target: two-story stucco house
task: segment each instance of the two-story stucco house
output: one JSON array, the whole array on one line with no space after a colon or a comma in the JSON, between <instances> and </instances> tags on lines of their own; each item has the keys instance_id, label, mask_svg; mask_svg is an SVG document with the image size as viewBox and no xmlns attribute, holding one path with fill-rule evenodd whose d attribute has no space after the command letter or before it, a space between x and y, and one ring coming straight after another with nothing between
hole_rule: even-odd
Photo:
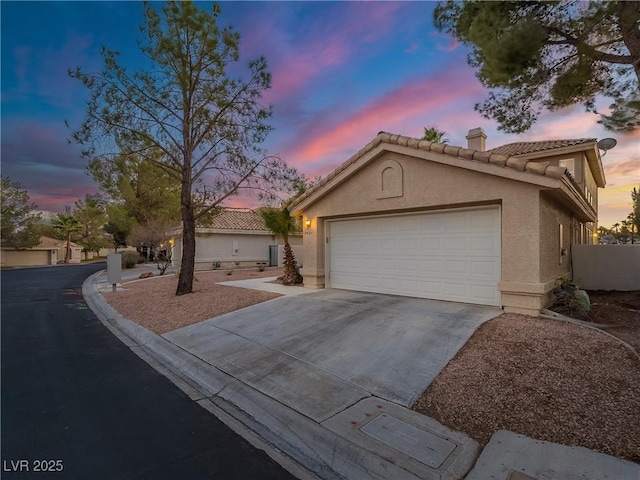
<instances>
[{"instance_id":1,"label":"two-story stucco house","mask_svg":"<svg viewBox=\"0 0 640 480\"><path fill-rule=\"evenodd\" d=\"M470 130L466 148L381 132L367 145L295 201L291 208L293 214L303 217L304 283L307 288L338 288L500 306L507 312L536 314L552 300L551 291L561 277L571 278L571 244L592 242L592 234L596 231L598 189L606 184L596 139L559 140L514 143L491 150L485 150L486 135L481 128Z\"/></svg>"}]
</instances>

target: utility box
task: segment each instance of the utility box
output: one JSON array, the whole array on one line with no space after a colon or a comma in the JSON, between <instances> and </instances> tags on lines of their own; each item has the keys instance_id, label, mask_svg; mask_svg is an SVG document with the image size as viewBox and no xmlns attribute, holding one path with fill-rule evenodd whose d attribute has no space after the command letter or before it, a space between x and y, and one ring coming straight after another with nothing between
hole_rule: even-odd
<instances>
[{"instance_id":1,"label":"utility box","mask_svg":"<svg viewBox=\"0 0 640 480\"><path fill-rule=\"evenodd\" d=\"M107 254L107 275L108 283L115 286L117 283L121 283L122 279L122 265L121 254Z\"/></svg>"}]
</instances>

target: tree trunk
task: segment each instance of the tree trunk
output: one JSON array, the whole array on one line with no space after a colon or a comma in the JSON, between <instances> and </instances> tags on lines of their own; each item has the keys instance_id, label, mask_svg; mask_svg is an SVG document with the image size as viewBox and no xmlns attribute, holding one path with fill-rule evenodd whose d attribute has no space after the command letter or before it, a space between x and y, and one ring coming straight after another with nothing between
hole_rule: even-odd
<instances>
[{"instance_id":1,"label":"tree trunk","mask_svg":"<svg viewBox=\"0 0 640 480\"><path fill-rule=\"evenodd\" d=\"M284 264L283 285L290 285L301 284L303 280L297 269L297 263L290 245L288 242L285 242L284 249Z\"/></svg>"},{"instance_id":2,"label":"tree trunk","mask_svg":"<svg viewBox=\"0 0 640 480\"><path fill-rule=\"evenodd\" d=\"M69 232L67 237L67 241L65 254L65 258L64 263L68 263L70 262L71 250L70 243L71 233Z\"/></svg>"},{"instance_id":3,"label":"tree trunk","mask_svg":"<svg viewBox=\"0 0 640 480\"><path fill-rule=\"evenodd\" d=\"M192 293L195 261L195 223L193 205L191 202L191 182L183 180L181 191L181 206L183 226L182 236L183 242L183 247L180 271L176 293L179 296L185 294Z\"/></svg>"}]
</instances>

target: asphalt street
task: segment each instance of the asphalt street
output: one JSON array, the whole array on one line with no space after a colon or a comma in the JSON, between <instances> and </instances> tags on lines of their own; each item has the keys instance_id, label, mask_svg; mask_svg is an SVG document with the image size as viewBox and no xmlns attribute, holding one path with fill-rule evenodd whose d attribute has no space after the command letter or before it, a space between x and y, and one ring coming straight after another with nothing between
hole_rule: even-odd
<instances>
[{"instance_id":1,"label":"asphalt street","mask_svg":"<svg viewBox=\"0 0 640 480\"><path fill-rule=\"evenodd\" d=\"M1 434L2 478L11 479L61 478L80 479L288 479L294 478L263 452L256 449L189 398L184 393L125 346L104 327L82 300L81 284L88 275L105 268L104 264L7 270L1 271Z\"/></svg>"}]
</instances>

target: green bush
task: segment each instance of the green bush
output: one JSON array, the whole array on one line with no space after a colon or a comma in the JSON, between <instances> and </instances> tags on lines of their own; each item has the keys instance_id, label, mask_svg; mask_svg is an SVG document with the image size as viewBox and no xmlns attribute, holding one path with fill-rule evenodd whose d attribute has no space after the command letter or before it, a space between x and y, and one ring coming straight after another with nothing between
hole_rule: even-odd
<instances>
[{"instance_id":1,"label":"green bush","mask_svg":"<svg viewBox=\"0 0 640 480\"><path fill-rule=\"evenodd\" d=\"M136 252L127 251L122 253L121 260L123 268L133 268L138 262L140 255Z\"/></svg>"}]
</instances>

